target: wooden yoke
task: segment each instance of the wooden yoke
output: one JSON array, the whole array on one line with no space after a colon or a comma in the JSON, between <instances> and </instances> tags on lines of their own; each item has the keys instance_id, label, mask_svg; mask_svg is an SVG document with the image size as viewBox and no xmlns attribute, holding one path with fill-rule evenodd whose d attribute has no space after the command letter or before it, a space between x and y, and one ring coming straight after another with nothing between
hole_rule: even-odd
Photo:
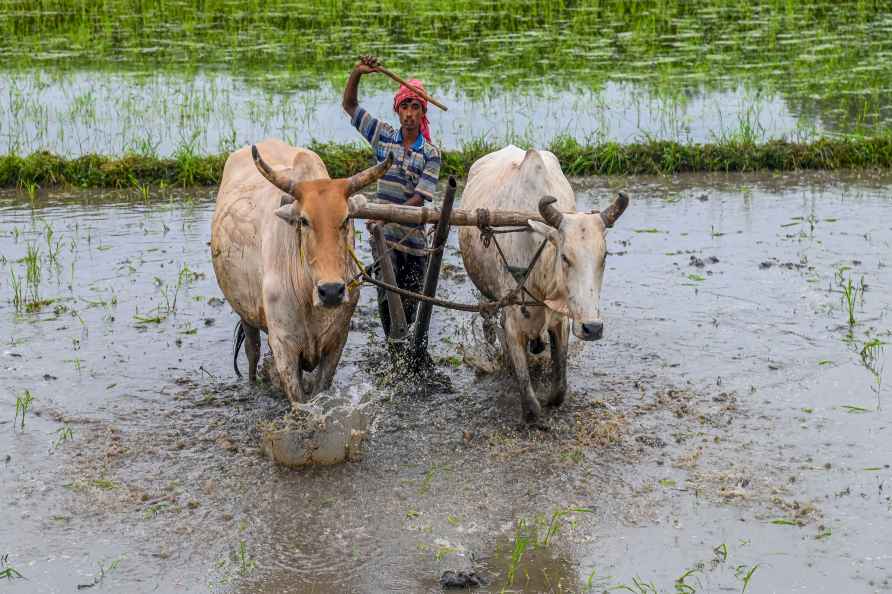
<instances>
[{"instance_id":1,"label":"wooden yoke","mask_svg":"<svg viewBox=\"0 0 892 594\"><path fill-rule=\"evenodd\" d=\"M350 217L358 219L371 219L407 225L419 225L439 222L442 212L436 208L370 203L360 195L354 195L350 201ZM509 210L494 210L480 209L476 211L453 209L449 216L449 224L458 226L525 227L529 219L545 223L541 215L537 212Z\"/></svg>"}]
</instances>

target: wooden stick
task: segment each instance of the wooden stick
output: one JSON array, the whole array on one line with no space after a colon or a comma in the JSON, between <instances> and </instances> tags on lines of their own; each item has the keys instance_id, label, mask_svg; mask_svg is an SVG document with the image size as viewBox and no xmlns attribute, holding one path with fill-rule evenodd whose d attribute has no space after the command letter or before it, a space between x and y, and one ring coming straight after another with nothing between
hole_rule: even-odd
<instances>
[{"instance_id":1,"label":"wooden stick","mask_svg":"<svg viewBox=\"0 0 892 594\"><path fill-rule=\"evenodd\" d=\"M444 111L448 111L448 108L444 105L436 100L421 89L409 83L383 67L378 66L377 71L389 77L400 84L405 86L418 95L439 108Z\"/></svg>"},{"instance_id":2,"label":"wooden stick","mask_svg":"<svg viewBox=\"0 0 892 594\"><path fill-rule=\"evenodd\" d=\"M436 223L440 220L441 210L434 208L397 205L364 202L360 200L352 204L350 208L350 216L355 219L371 219L402 224L415 225L431 223ZM492 227L525 227L528 220L545 221L538 212L507 210L493 210L483 217L489 220L483 222ZM449 215L450 224L457 226L478 226L478 212L469 210L453 209Z\"/></svg>"},{"instance_id":3,"label":"wooden stick","mask_svg":"<svg viewBox=\"0 0 892 594\"><path fill-rule=\"evenodd\" d=\"M450 229L449 220L456 190L456 182L454 177L450 175L441 210L445 215L438 223L432 245L433 251L428 260L422 294L429 297L435 297L437 289L443 255ZM418 361L423 361L427 352L429 326L433 307L431 303L426 301L419 304L415 322L413 342L414 355Z\"/></svg>"}]
</instances>

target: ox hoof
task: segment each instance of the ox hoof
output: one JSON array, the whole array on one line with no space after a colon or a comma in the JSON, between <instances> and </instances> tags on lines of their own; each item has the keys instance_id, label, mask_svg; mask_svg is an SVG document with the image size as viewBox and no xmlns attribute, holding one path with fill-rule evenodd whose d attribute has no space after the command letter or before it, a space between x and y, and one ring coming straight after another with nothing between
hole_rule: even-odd
<instances>
[{"instance_id":1,"label":"ox hoof","mask_svg":"<svg viewBox=\"0 0 892 594\"><path fill-rule=\"evenodd\" d=\"M534 355L538 355L545 351L546 345L545 341L542 340L540 336L534 339L529 341L528 345L528 349L530 353Z\"/></svg>"},{"instance_id":2,"label":"ox hoof","mask_svg":"<svg viewBox=\"0 0 892 594\"><path fill-rule=\"evenodd\" d=\"M547 402L548 406L553 407L559 407L564 403L566 395L566 387L563 387L552 390Z\"/></svg>"},{"instance_id":3,"label":"ox hoof","mask_svg":"<svg viewBox=\"0 0 892 594\"><path fill-rule=\"evenodd\" d=\"M538 425L541 414L541 406L535 398L533 398L523 403L523 416L524 422L528 425Z\"/></svg>"}]
</instances>

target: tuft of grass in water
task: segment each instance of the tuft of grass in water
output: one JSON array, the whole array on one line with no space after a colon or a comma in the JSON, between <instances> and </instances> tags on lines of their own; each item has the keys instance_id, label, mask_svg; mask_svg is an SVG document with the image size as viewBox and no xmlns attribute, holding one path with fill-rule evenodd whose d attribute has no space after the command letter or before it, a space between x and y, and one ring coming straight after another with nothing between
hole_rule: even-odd
<instances>
[{"instance_id":1,"label":"tuft of grass in water","mask_svg":"<svg viewBox=\"0 0 892 594\"><path fill-rule=\"evenodd\" d=\"M859 292L863 292L863 282L860 288L853 284L851 277L849 276L841 286L845 305L847 310L848 318L848 323L850 327L854 326L857 322L855 316L855 308Z\"/></svg>"},{"instance_id":2,"label":"tuft of grass in water","mask_svg":"<svg viewBox=\"0 0 892 594\"><path fill-rule=\"evenodd\" d=\"M24 579L23 575L8 563L9 553L6 553L0 557L0 579L5 578L9 580L16 579Z\"/></svg>"},{"instance_id":3,"label":"tuft of grass in water","mask_svg":"<svg viewBox=\"0 0 892 594\"><path fill-rule=\"evenodd\" d=\"M53 443L53 448L56 449L66 442L73 439L73 433L70 426L66 423L60 428L55 431L57 436Z\"/></svg>"},{"instance_id":4,"label":"tuft of grass in water","mask_svg":"<svg viewBox=\"0 0 892 594\"><path fill-rule=\"evenodd\" d=\"M506 581L506 587L512 586L516 577L516 573L525 552L531 541L530 536L527 530L526 521L523 519L519 519L516 525L512 551L507 570Z\"/></svg>"},{"instance_id":5,"label":"tuft of grass in water","mask_svg":"<svg viewBox=\"0 0 892 594\"><path fill-rule=\"evenodd\" d=\"M875 394L877 402L877 410L880 410L880 397L882 386L884 370L885 343L876 337L865 342L860 349L859 354L862 364L868 371L871 375L873 382L871 389Z\"/></svg>"},{"instance_id":6,"label":"tuft of grass in water","mask_svg":"<svg viewBox=\"0 0 892 594\"><path fill-rule=\"evenodd\" d=\"M15 273L15 271L10 268L10 286L13 296L13 303L15 311L19 314L25 307L26 303L26 299L23 286L22 285L22 280Z\"/></svg>"},{"instance_id":7,"label":"tuft of grass in water","mask_svg":"<svg viewBox=\"0 0 892 594\"><path fill-rule=\"evenodd\" d=\"M870 412L870 409L861 406L853 405L842 405L842 408L846 409L847 412L854 413L861 413Z\"/></svg>"},{"instance_id":8,"label":"tuft of grass in water","mask_svg":"<svg viewBox=\"0 0 892 594\"><path fill-rule=\"evenodd\" d=\"M18 262L25 263L25 276L19 276L10 267L10 287L12 291L14 308L17 313L26 312L35 312L52 303L53 299L40 299L39 288L42 274L41 267L40 250L33 242L28 242L25 256Z\"/></svg>"},{"instance_id":9,"label":"tuft of grass in water","mask_svg":"<svg viewBox=\"0 0 892 594\"><path fill-rule=\"evenodd\" d=\"M250 575L255 568L256 564L254 560L248 555L246 541L240 540L239 547L237 554L238 572L240 576L244 577Z\"/></svg>"},{"instance_id":10,"label":"tuft of grass in water","mask_svg":"<svg viewBox=\"0 0 892 594\"><path fill-rule=\"evenodd\" d=\"M592 513L592 510L584 508L566 508L564 509L555 510L548 525L545 536L540 543L541 546L548 546L550 541L560 530L562 523L562 519L576 513Z\"/></svg>"},{"instance_id":11,"label":"tuft of grass in water","mask_svg":"<svg viewBox=\"0 0 892 594\"><path fill-rule=\"evenodd\" d=\"M742 582L741 594L745 594L748 588L753 575L760 565L758 564L749 567L742 565L735 567L735 573Z\"/></svg>"},{"instance_id":12,"label":"tuft of grass in water","mask_svg":"<svg viewBox=\"0 0 892 594\"><path fill-rule=\"evenodd\" d=\"M723 543L713 548L713 559L698 562L692 567L686 570L674 580L672 590L673 594L696 594L703 586L697 574L705 576L708 571L713 571L728 561L729 553L727 545ZM623 591L635 594L660 594L670 591L661 589L653 582L647 582L639 576L635 576L630 583L624 583L597 589L598 592L605 592ZM734 576L741 586L740 594L745 594L755 573L759 566L758 564L752 566L741 564L734 566ZM593 591L594 570L588 579L586 591ZM716 587L704 591L733 590L729 585L725 585L720 588Z\"/></svg>"},{"instance_id":13,"label":"tuft of grass in water","mask_svg":"<svg viewBox=\"0 0 892 594\"><path fill-rule=\"evenodd\" d=\"M31 408L32 407L33 397L29 390L26 389L22 395L17 397L16 404L14 423L21 417L20 429L24 431L25 423L25 419L26 415Z\"/></svg>"},{"instance_id":14,"label":"tuft of grass in water","mask_svg":"<svg viewBox=\"0 0 892 594\"><path fill-rule=\"evenodd\" d=\"M210 590L214 591L217 587L221 587L231 583L237 577L247 577L256 569L256 561L249 555L246 541L240 538L238 546L234 551L230 551L227 555L221 558L215 563L219 576L208 584Z\"/></svg>"},{"instance_id":15,"label":"tuft of grass in water","mask_svg":"<svg viewBox=\"0 0 892 594\"><path fill-rule=\"evenodd\" d=\"M565 519L579 513L591 513L592 510L584 508L560 508L552 512L550 519L546 522L545 517L539 516L535 524L531 524L524 518L519 519L516 523L510 558L509 557L506 573L506 581L501 591L504 592L513 585L525 554L529 550L539 547L546 547L550 545L554 537L558 535L564 523ZM575 525L575 520L571 522Z\"/></svg>"},{"instance_id":16,"label":"tuft of grass in water","mask_svg":"<svg viewBox=\"0 0 892 594\"><path fill-rule=\"evenodd\" d=\"M892 168L892 131L873 137L843 138L825 138L806 143L772 140L758 144L733 139L703 144L683 144L673 141L651 140L643 143L582 145L573 139L557 138L547 146L558 158L565 172L570 175L620 175L643 174L669 175L686 172L723 172L820 170ZM174 158L130 154L119 157L94 155L66 158L43 151L24 157L13 154L0 156L0 187L23 187L31 183L46 186L66 184L82 187L147 188L138 192L144 201L149 185L212 186L219 182L228 153L213 155L199 155L192 144L187 143L176 152ZM371 153L366 146L355 144L314 143L307 146L321 157L332 178L349 176L370 165ZM455 149L442 151L441 177L452 175L464 177L475 160L502 146L483 140L472 140Z\"/></svg>"},{"instance_id":17,"label":"tuft of grass in water","mask_svg":"<svg viewBox=\"0 0 892 594\"><path fill-rule=\"evenodd\" d=\"M123 556L113 560L106 566L104 562L98 562L99 570L93 577L92 582L84 584L78 584L76 589L80 590L90 588L100 584L107 576L117 569L123 559Z\"/></svg>"}]
</instances>

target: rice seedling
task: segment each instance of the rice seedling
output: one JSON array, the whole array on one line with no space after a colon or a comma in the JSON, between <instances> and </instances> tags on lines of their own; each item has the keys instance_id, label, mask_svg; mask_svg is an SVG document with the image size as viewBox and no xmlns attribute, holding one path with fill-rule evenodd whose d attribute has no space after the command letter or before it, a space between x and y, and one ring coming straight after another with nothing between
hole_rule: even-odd
<instances>
[{"instance_id":1,"label":"rice seedling","mask_svg":"<svg viewBox=\"0 0 892 594\"><path fill-rule=\"evenodd\" d=\"M877 403L877 410L880 410L881 401L880 397L883 379L885 362L885 343L877 338L872 338L864 343L859 351L859 355L863 366L867 369L871 376L873 381L871 388L876 397Z\"/></svg>"},{"instance_id":2,"label":"rice seedling","mask_svg":"<svg viewBox=\"0 0 892 594\"><path fill-rule=\"evenodd\" d=\"M22 574L9 564L9 553L4 553L0 558L0 579L5 578L9 580L16 579L25 579Z\"/></svg>"},{"instance_id":3,"label":"rice seedling","mask_svg":"<svg viewBox=\"0 0 892 594\"><path fill-rule=\"evenodd\" d=\"M617 591L624 591L631 592L634 594L660 594L655 584L651 582L645 582L640 577L636 576L631 579L633 580L631 584L623 584L616 586L610 589Z\"/></svg>"},{"instance_id":4,"label":"rice seedling","mask_svg":"<svg viewBox=\"0 0 892 594\"><path fill-rule=\"evenodd\" d=\"M12 301L16 312L20 313L25 307L26 302L21 279L16 275L15 271L10 268L10 287L12 291L13 297Z\"/></svg>"},{"instance_id":5,"label":"rice seedling","mask_svg":"<svg viewBox=\"0 0 892 594\"><path fill-rule=\"evenodd\" d=\"M505 582L502 589L503 592L514 584L525 555L528 551L538 548L544 548L551 545L554 537L558 535L567 517L571 518L571 525L575 525L575 520L572 516L578 513L591 513L592 510L584 508L560 508L553 511L549 519L544 516L537 516L536 521L531 524L525 517L516 521L510 556L507 563Z\"/></svg>"},{"instance_id":6,"label":"rice seedling","mask_svg":"<svg viewBox=\"0 0 892 594\"><path fill-rule=\"evenodd\" d=\"M850 276L846 278L844 283L841 282L842 293L848 316L848 326L853 327L857 322L855 315L855 309L857 300L859 293L863 293L863 279L861 287L854 285Z\"/></svg>"},{"instance_id":7,"label":"rice seedling","mask_svg":"<svg viewBox=\"0 0 892 594\"><path fill-rule=\"evenodd\" d=\"M27 414L31 409L34 398L30 391L26 389L21 396L17 396L16 401L15 415L13 423L15 424L21 416L20 430L24 430L25 426L25 418Z\"/></svg>"},{"instance_id":8,"label":"rice seedling","mask_svg":"<svg viewBox=\"0 0 892 594\"><path fill-rule=\"evenodd\" d=\"M32 206L33 207L36 202L38 194L39 186L33 181L25 181L23 185L29 200Z\"/></svg>"},{"instance_id":9,"label":"rice seedling","mask_svg":"<svg viewBox=\"0 0 892 594\"><path fill-rule=\"evenodd\" d=\"M47 246L47 258L49 263L58 266L58 258L61 251L63 241L61 237L54 242L53 240L55 232L52 226L48 223L44 221L45 230L44 235Z\"/></svg>"},{"instance_id":10,"label":"rice seedling","mask_svg":"<svg viewBox=\"0 0 892 594\"><path fill-rule=\"evenodd\" d=\"M514 582L518 568L525 552L531 542L530 536L527 530L526 521L523 519L519 519L516 525L511 555L507 569L505 587L502 591L504 592L506 588L512 586Z\"/></svg>"},{"instance_id":11,"label":"rice seedling","mask_svg":"<svg viewBox=\"0 0 892 594\"><path fill-rule=\"evenodd\" d=\"M548 546L550 541L560 530L563 519L575 513L592 513L592 509L580 508L566 508L556 510L553 512L544 537L540 542L541 546Z\"/></svg>"},{"instance_id":12,"label":"rice seedling","mask_svg":"<svg viewBox=\"0 0 892 594\"><path fill-rule=\"evenodd\" d=\"M56 430L56 438L53 443L53 448L56 449L58 448L66 442L73 439L73 433L70 426L66 423L61 427Z\"/></svg>"},{"instance_id":13,"label":"rice seedling","mask_svg":"<svg viewBox=\"0 0 892 594\"><path fill-rule=\"evenodd\" d=\"M240 540L237 554L238 572L240 576L245 577L251 574L255 568L256 564L254 560L248 554L246 541Z\"/></svg>"},{"instance_id":14,"label":"rice seedling","mask_svg":"<svg viewBox=\"0 0 892 594\"><path fill-rule=\"evenodd\" d=\"M759 568L759 563L750 567L744 565L740 565L735 568L735 575L741 580L742 584L741 594L745 594L749 586L751 580L755 572Z\"/></svg>"},{"instance_id":15,"label":"rice seedling","mask_svg":"<svg viewBox=\"0 0 892 594\"><path fill-rule=\"evenodd\" d=\"M77 589L80 590L93 587L101 584L106 577L117 569L124 558L123 556L114 559L106 566L104 562L98 562L99 570L93 577L92 582L77 585Z\"/></svg>"},{"instance_id":16,"label":"rice seedling","mask_svg":"<svg viewBox=\"0 0 892 594\"><path fill-rule=\"evenodd\" d=\"M41 280L40 253L39 248L29 241L26 250L26 254L22 260L26 266L26 281L29 287L34 289L35 291Z\"/></svg>"}]
</instances>

